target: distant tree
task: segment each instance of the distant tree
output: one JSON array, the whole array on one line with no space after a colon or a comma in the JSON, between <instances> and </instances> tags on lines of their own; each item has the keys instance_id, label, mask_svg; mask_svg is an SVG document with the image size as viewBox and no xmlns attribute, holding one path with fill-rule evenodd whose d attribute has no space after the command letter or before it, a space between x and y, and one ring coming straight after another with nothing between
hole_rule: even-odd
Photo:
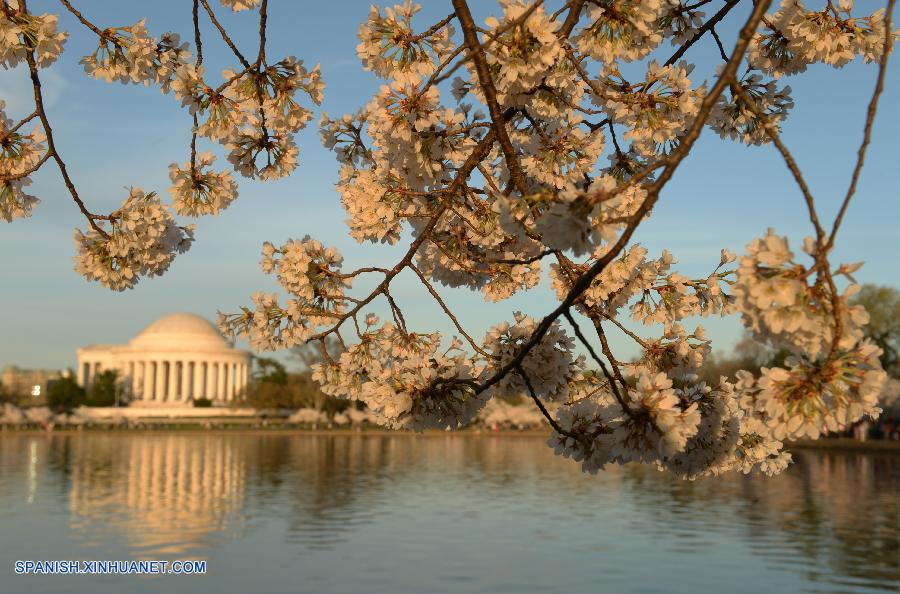
<instances>
[{"instance_id":1,"label":"distant tree","mask_svg":"<svg viewBox=\"0 0 900 594\"><path fill-rule=\"evenodd\" d=\"M342 350L339 340L333 336L327 336L321 341L314 343L303 343L293 346L290 351L296 360L298 360L304 370L311 370L313 365L325 362L326 358L323 349L327 352L329 357L333 359L339 358Z\"/></svg>"},{"instance_id":2,"label":"distant tree","mask_svg":"<svg viewBox=\"0 0 900 594\"><path fill-rule=\"evenodd\" d=\"M894 287L865 284L853 300L853 304L863 305L869 313L870 323L863 329L865 337L870 339L882 349L881 362L884 369L894 377L900 377L900 290Z\"/></svg>"},{"instance_id":3,"label":"distant tree","mask_svg":"<svg viewBox=\"0 0 900 594\"><path fill-rule=\"evenodd\" d=\"M69 411L85 403L85 392L83 388L78 385L74 377L70 375L48 383L47 392L47 401L49 406L54 409L59 410Z\"/></svg>"},{"instance_id":4,"label":"distant tree","mask_svg":"<svg viewBox=\"0 0 900 594\"><path fill-rule=\"evenodd\" d=\"M256 358L256 371L247 387L243 403L258 409L273 409L284 408L288 409L311 408L329 413L340 412L349 406L350 402L330 397L324 394L312 377L310 367L323 359L320 349L304 345L291 350L302 367L300 372L288 372L284 364L276 360L268 358Z\"/></svg>"},{"instance_id":5,"label":"distant tree","mask_svg":"<svg viewBox=\"0 0 900 594\"><path fill-rule=\"evenodd\" d=\"M115 370L107 370L98 374L91 384L85 402L86 406L102 407L116 405L116 393L119 388L118 377L118 372Z\"/></svg>"},{"instance_id":6,"label":"distant tree","mask_svg":"<svg viewBox=\"0 0 900 594\"><path fill-rule=\"evenodd\" d=\"M255 359L256 365L256 370L253 375L254 381L269 383L279 385L285 385L287 382L287 374L285 366L275 359L259 357Z\"/></svg>"}]
</instances>

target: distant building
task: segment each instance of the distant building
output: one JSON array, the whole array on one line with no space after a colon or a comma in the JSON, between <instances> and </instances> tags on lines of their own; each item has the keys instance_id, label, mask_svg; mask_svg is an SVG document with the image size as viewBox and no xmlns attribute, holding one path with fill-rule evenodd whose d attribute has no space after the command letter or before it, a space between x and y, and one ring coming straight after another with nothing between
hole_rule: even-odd
<instances>
[{"instance_id":1,"label":"distant building","mask_svg":"<svg viewBox=\"0 0 900 594\"><path fill-rule=\"evenodd\" d=\"M6 365L0 373L0 383L9 395L19 397L29 396L44 402L48 383L60 378L66 373L56 370L34 369L26 369L11 365Z\"/></svg>"},{"instance_id":2,"label":"distant building","mask_svg":"<svg viewBox=\"0 0 900 594\"><path fill-rule=\"evenodd\" d=\"M87 389L99 373L115 369L122 380L126 398L131 400L131 406L190 406L195 399L207 398L218 404L225 404L235 399L246 387L251 359L251 352L235 349L208 320L196 315L187 313L179 313L161 317L124 345L92 345L77 349L77 379L79 384Z\"/></svg>"}]
</instances>

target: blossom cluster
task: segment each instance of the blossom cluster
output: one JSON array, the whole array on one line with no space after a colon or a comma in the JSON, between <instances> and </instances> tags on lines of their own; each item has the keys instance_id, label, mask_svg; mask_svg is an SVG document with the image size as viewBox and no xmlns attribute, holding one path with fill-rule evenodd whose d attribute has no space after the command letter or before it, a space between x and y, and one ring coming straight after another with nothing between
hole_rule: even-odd
<instances>
[{"instance_id":1,"label":"blossom cluster","mask_svg":"<svg viewBox=\"0 0 900 594\"><path fill-rule=\"evenodd\" d=\"M511 396L537 397L550 400L564 399L568 396L569 382L585 365L584 357L575 355L575 342L555 323L537 344L530 350L513 373L506 374L496 387L498 393ZM525 342L531 338L539 321L516 311L514 324L504 323L493 327L487 334L484 341L484 348L492 357L492 365L484 371L489 374L511 362Z\"/></svg>"},{"instance_id":2,"label":"blossom cluster","mask_svg":"<svg viewBox=\"0 0 900 594\"><path fill-rule=\"evenodd\" d=\"M357 57L382 83L363 107L342 116L320 115L319 136L341 166L337 186L353 239L394 245L409 237L411 247L393 268L366 267L344 273L343 255L308 236L263 245L261 269L277 281L281 293L256 292L238 313L219 315L220 330L265 351L315 342L323 347L313 375L327 394L362 402L372 418L397 429L456 428L471 422L493 397L532 401L554 428L550 447L594 473L608 464L645 463L690 479L732 471L778 473L790 462L785 440L817 437L878 413L877 395L884 380L877 347L863 340L866 310L851 304L857 265L830 266L831 244L816 221L818 236L803 243L810 262L800 264L785 239L771 231L751 243L739 261L726 249L709 275L682 275L668 250L653 256L630 238L704 124L722 137L753 145L768 143L794 108L790 88L776 80L819 61L839 68L857 56L880 61L888 32L885 11L854 17L852 1L827 2L820 11L789 0L758 23L747 53L730 57L712 25L731 11L731 4L706 17L707 3L684 0L601 0L566 3L558 10L535 0L499 0L499 12L474 25L464 2L438 23L422 24L420 6L407 0L386 8L372 7L358 30ZM175 32L153 37L143 20L128 26L100 29L76 14L100 39L96 50L80 60L88 76L111 83L154 85L180 102L194 121L190 158L169 166L171 207L137 189L109 216L92 215L72 191L91 228L76 232L76 271L115 290L130 288L142 277L161 274L193 241L193 226L180 226L172 216L218 215L238 197L235 176L215 169L214 154L196 149L197 140L221 144L234 171L247 178L272 181L295 171L299 152L295 139L324 97L321 72L290 55L273 61L265 54L265 5L256 0L220 0L232 12L260 9L260 49L250 63L202 4L241 64L213 82L201 58ZM739 313L755 339L791 353L783 365L704 382L698 373L712 347L703 327L688 319ZM54 145L49 127L27 133L4 115L0 104L0 219L27 217L37 200L23 191ZM516 311L511 321L493 326L479 342L468 334L438 293L445 287L479 290L488 301L501 301L541 285L545 271L562 306L542 321ZM56 31L56 17L6 9L0 13L0 65L12 68L27 58L43 68L57 59L67 35ZM444 346L440 333L411 331L389 285L401 274L422 283L463 336ZM715 72L742 72L717 86L695 72L688 51L704 34L714 38L725 65ZM618 361L605 337L607 328L636 340L640 354L632 361ZM603 357L587 347L596 370L564 328L566 320L587 348L575 315L588 319ZM351 295L351 281L368 274L384 275L368 294ZM383 322L366 310L376 302L389 308L391 321Z\"/></svg>"},{"instance_id":3,"label":"blossom cluster","mask_svg":"<svg viewBox=\"0 0 900 594\"><path fill-rule=\"evenodd\" d=\"M260 0L221 0L222 5L229 8L235 12L239 12L253 9L258 5Z\"/></svg>"},{"instance_id":4,"label":"blossom cluster","mask_svg":"<svg viewBox=\"0 0 900 594\"><path fill-rule=\"evenodd\" d=\"M635 462L662 464L686 450L689 440L697 435L701 421L698 403L686 398L682 390L674 389L672 380L663 372L658 373L642 370L624 406L618 404L610 394L610 386L593 376L586 384L589 392L582 392L577 400L560 408L556 418L561 430L568 434L555 433L548 442L558 454L581 461L584 471L594 473L611 463L621 464Z\"/></svg>"},{"instance_id":5,"label":"blossom cluster","mask_svg":"<svg viewBox=\"0 0 900 594\"><path fill-rule=\"evenodd\" d=\"M333 322L343 314L346 307L344 289L351 287L351 277L340 272L343 259L335 248L325 248L321 243L307 236L300 240L290 240L279 247L267 242L263 246L261 266L265 273L275 275L283 289L292 295L282 307L276 294L257 292L252 296L253 308L243 307L241 314L219 314L219 327L225 335L247 338L255 349L270 350L289 348L312 338L318 329Z\"/></svg>"},{"instance_id":6,"label":"blossom cluster","mask_svg":"<svg viewBox=\"0 0 900 594\"><path fill-rule=\"evenodd\" d=\"M554 249L569 250L576 256L591 254L600 255L618 236L629 218L633 216L646 197L646 190L640 185L622 185L612 174L605 174L596 178L582 190L572 186L560 192L554 201L547 205L545 201L534 225L534 230L539 233L544 244ZM516 225L528 227L529 212L521 210L505 217Z\"/></svg>"},{"instance_id":7,"label":"blossom cluster","mask_svg":"<svg viewBox=\"0 0 900 594\"><path fill-rule=\"evenodd\" d=\"M185 216L216 215L229 206L237 196L237 185L230 173L205 170L211 166L215 159L211 151L196 155L193 165L189 162L181 166L174 164L170 165L169 177L173 185L168 189L173 198L174 206L177 213Z\"/></svg>"},{"instance_id":8,"label":"blossom cluster","mask_svg":"<svg viewBox=\"0 0 900 594\"><path fill-rule=\"evenodd\" d=\"M171 93L199 120L196 133L224 145L229 151L228 160L242 176L265 180L281 178L291 173L296 168L298 151L293 135L304 127L312 117L312 112L298 102L297 95L303 93L318 105L322 99L323 84L318 66L310 70L292 55L275 62L265 62L245 66L241 72L222 70L223 83L216 88L207 83L205 69L199 60L193 61L187 43L182 43L177 33L167 32L158 39L149 35L145 20L132 25L102 30L97 50L81 60L87 75L110 82L156 84L165 93ZM232 183L218 183L219 198L212 200L219 208L189 209L191 214L214 214L237 197ZM184 185L204 186L210 181L201 177L192 155L190 177L176 176L182 185L173 189L173 194L183 194ZM252 9L259 2L251 0L222 2L236 11Z\"/></svg>"},{"instance_id":9,"label":"blossom cluster","mask_svg":"<svg viewBox=\"0 0 900 594\"><path fill-rule=\"evenodd\" d=\"M10 222L15 219L30 216L34 206L40 201L36 197L26 193L23 189L31 184L30 172L34 171L40 164L45 148L43 135L37 126L31 133L24 133L14 129L16 124L4 113L5 102L0 99L0 219Z\"/></svg>"},{"instance_id":10,"label":"blossom cluster","mask_svg":"<svg viewBox=\"0 0 900 594\"><path fill-rule=\"evenodd\" d=\"M371 414L386 426L421 430L429 428L457 428L472 421L487 401L488 395L475 393L471 386L482 367L455 344L442 353L440 334L413 334L388 323L378 327L379 320L371 314L366 321L367 327L359 343L346 349L338 360L314 365L313 378L320 382L325 393L364 402Z\"/></svg>"},{"instance_id":11,"label":"blossom cluster","mask_svg":"<svg viewBox=\"0 0 900 594\"><path fill-rule=\"evenodd\" d=\"M732 472L777 474L786 468L792 458L783 449L784 444L767 424L743 410L741 396L755 381L745 373L735 383L722 379L717 386L710 386L690 376L684 376L685 387L677 387L668 374L641 369L635 377L635 385L628 395L629 402L621 407L612 396L609 383L590 376L575 400L560 407L557 413L557 422L562 433L556 431L547 442L557 454L581 462L584 472L595 473L609 464L636 462L651 464L689 480Z\"/></svg>"},{"instance_id":12,"label":"blossom cluster","mask_svg":"<svg viewBox=\"0 0 900 594\"><path fill-rule=\"evenodd\" d=\"M581 52L602 63L610 63L618 60L633 61L645 56L661 43L662 37L656 23L663 15L666 3L662 0L650 0L638 2L626 0L616 0L611 2L602 2L591 5L587 13L589 24L577 32L575 39L578 48Z\"/></svg>"},{"instance_id":13,"label":"blossom cluster","mask_svg":"<svg viewBox=\"0 0 900 594\"><path fill-rule=\"evenodd\" d=\"M840 68L860 55L867 63L879 60L883 51L886 32L885 27L885 12L882 8L865 17L854 17L850 15L854 4L853 0L842 0L835 6L831 1L819 11L807 10L800 0L782 0L780 8L764 21L765 27L753 38L749 56L751 66L777 77L803 72L808 65L819 62Z\"/></svg>"},{"instance_id":14,"label":"blossom cluster","mask_svg":"<svg viewBox=\"0 0 900 594\"><path fill-rule=\"evenodd\" d=\"M281 286L291 294L311 302L342 302L344 289L350 286L350 279L340 273L343 258L335 248L325 248L321 243L307 236L300 240L291 240L277 248L269 242L264 244L261 266L265 273L275 273Z\"/></svg>"},{"instance_id":15,"label":"blossom cluster","mask_svg":"<svg viewBox=\"0 0 900 594\"><path fill-rule=\"evenodd\" d=\"M862 305L849 305L849 299L860 288L853 282L839 295L834 284L820 281L825 272L814 262L810 268L797 262L786 238L779 236L770 228L765 237L754 240L747 247L747 254L740 258L737 279L734 288L737 309L741 312L744 325L759 337L773 341L775 345L814 359L826 353L835 341L833 319L837 316L841 321L841 334L834 348L848 349L857 344L863 336L862 328L868 321L868 314ZM859 268L861 264L841 266L834 274L849 275ZM806 238L805 251L814 256L819 248L813 238Z\"/></svg>"},{"instance_id":16,"label":"blossom cluster","mask_svg":"<svg viewBox=\"0 0 900 594\"><path fill-rule=\"evenodd\" d=\"M736 82L755 105L750 105L738 94L731 90L730 99L723 94L717 103L710 117L709 124L721 137L740 141L750 145L758 145L770 141L770 136L765 127L770 126L776 131L780 131L780 124L794 104L790 96L791 90L790 85L779 89L774 81L763 82L762 76L757 73L748 73Z\"/></svg>"},{"instance_id":17,"label":"blossom cluster","mask_svg":"<svg viewBox=\"0 0 900 594\"><path fill-rule=\"evenodd\" d=\"M450 24L428 34L417 35L412 29L412 18L422 7L407 0L403 4L385 8L384 16L376 5L371 6L368 20L359 27L358 35L360 42L356 49L364 69L373 71L380 77L389 78L399 74L411 73L422 76L428 76L436 70L437 66L456 46L451 40L453 28Z\"/></svg>"},{"instance_id":18,"label":"blossom cluster","mask_svg":"<svg viewBox=\"0 0 900 594\"><path fill-rule=\"evenodd\" d=\"M816 439L824 433L839 431L865 416L876 418L881 411L877 405L878 397L887 378L879 363L880 349L872 343L862 342L858 346L820 364L803 357L792 357L787 360L784 367L764 368L755 386L744 393L744 407L757 413L778 439Z\"/></svg>"},{"instance_id":19,"label":"blossom cluster","mask_svg":"<svg viewBox=\"0 0 900 594\"><path fill-rule=\"evenodd\" d=\"M194 239L193 234L194 226L178 226L167 206L161 203L155 193L146 194L138 188L132 188L121 207L109 215L109 221L87 231L76 230L74 236L77 253L74 259L75 270L89 280L95 280L111 289L119 291L132 287L144 276L160 276L166 271L177 254L187 251Z\"/></svg>"},{"instance_id":20,"label":"blossom cluster","mask_svg":"<svg viewBox=\"0 0 900 594\"><path fill-rule=\"evenodd\" d=\"M410 267L444 308L436 285L481 290L487 300L501 300L540 285L546 257L553 288L561 301L580 290L572 308L593 323L609 369L590 351L602 370L592 370L557 318L542 321L517 312L511 322L492 327L480 343L467 336L442 353L438 333L411 333L386 288L395 272L381 269L386 281L364 300L348 301L340 265L309 240L265 248L263 265L292 297L283 309L274 295L255 294L255 307L222 319L223 329L246 333L254 345L274 348L339 335L340 353L316 367L315 376L327 393L364 402L372 413L394 428L458 427L495 396L533 399L555 428L549 445L593 473L609 464L646 463L689 479L735 471L777 474L790 463L784 440L821 435L877 413L876 396L883 379L875 348L861 340L866 312L848 303L855 283L839 293L833 278L851 277L855 264L831 270L822 242L806 242L813 265L796 264L785 240L771 233L751 244L735 269L736 255L722 249L717 267L699 279L678 272L670 251L651 257L645 247L623 241L621 234L646 216L655 172L695 125L709 87L679 52L666 60L656 54L665 39L688 46L706 30L702 5L671 0L586 2L573 16L526 0L500 0L500 12L480 26L483 57L479 64L459 39L452 16L430 27L416 27L419 6L408 1L383 10L374 6L359 30L357 53L364 67L385 81L363 108L339 117L321 116L320 137L341 164L338 185L351 236L360 242L397 244L409 232L414 247L394 271ZM704 122L722 137L753 145L769 142L793 108L790 88L772 80L817 60L839 66L841 49L827 40L832 24L851 36L853 52L874 61L885 33L881 13L863 19L851 18L849 1L820 13L807 12L799 2L785 1L779 11L765 18L753 40L748 68L717 98ZM706 383L697 375L712 347L703 327L687 319L739 314L758 340L793 351L785 366ZM638 342L641 354L631 362L618 361L609 350L603 328L610 323ZM383 296L390 306L393 322L382 324L370 314L361 330L361 307ZM345 321L359 340L347 345L340 333ZM310 300L333 294L334 308ZM642 336L628 328L623 316L643 327ZM441 83L457 72L449 94ZM578 280L594 273L585 290Z\"/></svg>"},{"instance_id":21,"label":"blossom cluster","mask_svg":"<svg viewBox=\"0 0 900 594\"><path fill-rule=\"evenodd\" d=\"M132 83L149 85L151 82L166 87L170 84L176 69L190 57L187 43L182 43L177 33L167 32L158 40L150 36L144 19L132 25L108 29L104 31L97 48L93 54L83 57L80 62L89 76L108 82Z\"/></svg>"},{"instance_id":22,"label":"blossom cluster","mask_svg":"<svg viewBox=\"0 0 900 594\"><path fill-rule=\"evenodd\" d=\"M69 34L57 30L58 15L44 14L38 15L26 12L0 11L0 65L4 68L12 68L27 61L26 56L30 51L34 51L36 67L45 68L56 62L61 52Z\"/></svg>"},{"instance_id":23,"label":"blossom cluster","mask_svg":"<svg viewBox=\"0 0 900 594\"><path fill-rule=\"evenodd\" d=\"M687 127L696 115L705 89L701 87L694 87L688 77L694 67L684 62L669 66L660 65L657 61L650 61L643 81L635 84L625 80L617 69L611 69L604 79L605 94L596 96L592 100L601 105L614 123L623 125L628 129L623 138L632 140L632 147L639 155L651 155L666 151L666 145L673 142Z\"/></svg>"}]
</instances>

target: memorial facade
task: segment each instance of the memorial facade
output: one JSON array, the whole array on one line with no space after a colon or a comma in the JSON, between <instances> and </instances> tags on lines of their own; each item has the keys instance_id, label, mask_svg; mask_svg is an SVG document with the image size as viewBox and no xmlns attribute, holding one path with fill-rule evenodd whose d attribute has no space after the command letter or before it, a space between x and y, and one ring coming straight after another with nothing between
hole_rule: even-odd
<instances>
[{"instance_id":1,"label":"memorial facade","mask_svg":"<svg viewBox=\"0 0 900 594\"><path fill-rule=\"evenodd\" d=\"M234 348L208 320L194 314L178 313L165 316L152 323L125 345L90 345L77 350L77 377L79 385L88 390L98 374L108 370L116 370L123 384L125 397L131 401L131 406L191 406L195 399L206 398L217 404L226 404L236 399L246 386L250 370L251 352Z\"/></svg>"}]
</instances>

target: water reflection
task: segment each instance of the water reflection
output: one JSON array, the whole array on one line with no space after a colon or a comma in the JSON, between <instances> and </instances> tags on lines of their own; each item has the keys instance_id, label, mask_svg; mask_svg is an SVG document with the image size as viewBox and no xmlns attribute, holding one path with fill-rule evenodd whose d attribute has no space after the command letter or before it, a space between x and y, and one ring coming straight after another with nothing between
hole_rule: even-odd
<instances>
[{"instance_id":1,"label":"water reflection","mask_svg":"<svg viewBox=\"0 0 900 594\"><path fill-rule=\"evenodd\" d=\"M69 505L72 529L90 544L95 544L108 530L123 535L134 552L160 557L188 552L208 542L209 537L231 531L240 519L246 480L246 464L240 441L219 436L151 435L101 435L85 439L67 440L67 459L70 484Z\"/></svg>"},{"instance_id":2,"label":"water reflection","mask_svg":"<svg viewBox=\"0 0 900 594\"><path fill-rule=\"evenodd\" d=\"M785 475L772 479L733 477L689 483L645 468L627 467L589 478L551 453L540 438L525 436L478 436L336 435L205 433L89 433L69 435L16 435L0 437L0 507L27 516L36 505L62 504L71 538L86 558L212 556L231 545L254 541L278 527L280 536L266 541L281 564L303 555L350 556L354 545L366 548L371 539L396 564L412 564L433 554L450 538L484 547L473 559L445 567L457 581L476 574L477 555L490 559L503 546L520 557L530 550L521 540L571 556L581 570L553 584L555 591L592 582L591 562L610 565L606 580L630 578L624 561L639 555L648 565L702 573L715 584L752 565L782 584L788 575L805 591L900 591L900 455L797 451L795 464ZM12 541L0 530L0 545L7 551ZM497 582L494 589L516 591L506 582ZM13 521L0 511L0 522Z\"/></svg>"}]
</instances>

